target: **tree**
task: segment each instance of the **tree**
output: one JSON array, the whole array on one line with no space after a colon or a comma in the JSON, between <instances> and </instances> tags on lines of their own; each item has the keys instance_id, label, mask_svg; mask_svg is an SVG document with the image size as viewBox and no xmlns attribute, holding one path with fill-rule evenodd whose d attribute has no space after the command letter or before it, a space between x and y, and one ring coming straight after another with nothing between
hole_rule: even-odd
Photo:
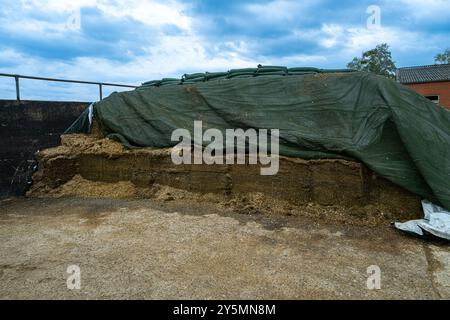
<instances>
[{"instance_id":1,"label":"tree","mask_svg":"<svg viewBox=\"0 0 450 320\"><path fill-rule=\"evenodd\" d=\"M355 57L352 61L347 64L347 68L354 69L354 70L371 72L377 74L385 76L391 78L395 78L395 73L396 67L391 55L388 44L384 43L378 45L373 49L362 53L362 58Z\"/></svg>"},{"instance_id":2,"label":"tree","mask_svg":"<svg viewBox=\"0 0 450 320\"><path fill-rule=\"evenodd\" d=\"M438 63L442 64L446 64L450 63L450 49L447 48L444 52L436 55L435 58L435 62Z\"/></svg>"}]
</instances>

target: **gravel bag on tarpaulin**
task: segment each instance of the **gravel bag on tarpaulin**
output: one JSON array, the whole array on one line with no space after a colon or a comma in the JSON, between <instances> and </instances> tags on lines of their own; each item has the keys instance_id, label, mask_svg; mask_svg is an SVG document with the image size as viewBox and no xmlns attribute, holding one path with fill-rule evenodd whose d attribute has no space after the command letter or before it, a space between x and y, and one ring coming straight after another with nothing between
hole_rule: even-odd
<instances>
[{"instance_id":1,"label":"gravel bag on tarpaulin","mask_svg":"<svg viewBox=\"0 0 450 320\"><path fill-rule=\"evenodd\" d=\"M450 112L391 79L365 72L328 72L312 68L292 69L270 67L267 72L260 69L241 69L208 78L209 73L185 77L186 81L167 81L151 82L132 91L115 93L94 105L94 113L104 134L120 141L128 147L169 147L178 143L171 140L171 132L179 127L193 131L194 120L202 120L204 128L217 128L223 132L228 128L263 128L280 130L280 155L309 159L345 157L355 158L363 162L375 172L402 187L446 208L450 209Z\"/></svg>"}]
</instances>

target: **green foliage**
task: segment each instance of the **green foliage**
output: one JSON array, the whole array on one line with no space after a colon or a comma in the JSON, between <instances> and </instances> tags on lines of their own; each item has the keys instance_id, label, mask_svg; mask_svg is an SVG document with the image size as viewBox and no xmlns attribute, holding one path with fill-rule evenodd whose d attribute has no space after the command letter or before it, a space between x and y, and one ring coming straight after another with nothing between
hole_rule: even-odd
<instances>
[{"instance_id":1,"label":"green foliage","mask_svg":"<svg viewBox=\"0 0 450 320\"><path fill-rule=\"evenodd\" d=\"M444 52L436 55L435 58L435 62L438 63L442 64L446 64L450 63L450 49L447 48Z\"/></svg>"},{"instance_id":2,"label":"green foliage","mask_svg":"<svg viewBox=\"0 0 450 320\"><path fill-rule=\"evenodd\" d=\"M355 57L352 61L347 64L347 68L354 69L354 70L371 72L376 74L385 76L391 78L395 78L395 73L396 67L391 55L388 44L384 43L378 45L373 49L362 53L362 58Z\"/></svg>"}]
</instances>

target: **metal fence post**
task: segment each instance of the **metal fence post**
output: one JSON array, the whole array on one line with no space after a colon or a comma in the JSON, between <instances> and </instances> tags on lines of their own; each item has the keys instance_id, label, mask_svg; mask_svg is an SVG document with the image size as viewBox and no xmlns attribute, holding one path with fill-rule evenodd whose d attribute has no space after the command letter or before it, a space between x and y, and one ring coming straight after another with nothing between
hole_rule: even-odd
<instances>
[{"instance_id":1,"label":"metal fence post","mask_svg":"<svg viewBox=\"0 0 450 320\"><path fill-rule=\"evenodd\" d=\"M102 85L103 84L99 83L99 96L101 101L103 96L102 91Z\"/></svg>"},{"instance_id":2,"label":"metal fence post","mask_svg":"<svg viewBox=\"0 0 450 320\"><path fill-rule=\"evenodd\" d=\"M13 77L15 78L16 92L16 100L19 101L20 101L20 92L19 81L19 77L20 76L16 75Z\"/></svg>"}]
</instances>

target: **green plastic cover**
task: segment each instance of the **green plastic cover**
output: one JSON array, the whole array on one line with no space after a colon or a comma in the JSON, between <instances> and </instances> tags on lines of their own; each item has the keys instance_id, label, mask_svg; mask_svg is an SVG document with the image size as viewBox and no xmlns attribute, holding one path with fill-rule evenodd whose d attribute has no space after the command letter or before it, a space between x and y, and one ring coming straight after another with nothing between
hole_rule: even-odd
<instances>
[{"instance_id":1,"label":"green plastic cover","mask_svg":"<svg viewBox=\"0 0 450 320\"><path fill-rule=\"evenodd\" d=\"M348 72L344 70L324 70L312 68L299 68L267 67L264 71L260 68L232 70L227 73L185 75L179 85L144 86L128 92L114 93L94 105L94 114L104 134L121 142L128 147L168 147L179 143L170 140L172 131L180 127L193 131L194 120L202 120L204 129L216 128L224 132L228 128L280 129L280 155L309 159L330 158L347 158L358 159L378 174L424 198L450 209L450 112L391 79L364 72Z\"/></svg>"}]
</instances>

